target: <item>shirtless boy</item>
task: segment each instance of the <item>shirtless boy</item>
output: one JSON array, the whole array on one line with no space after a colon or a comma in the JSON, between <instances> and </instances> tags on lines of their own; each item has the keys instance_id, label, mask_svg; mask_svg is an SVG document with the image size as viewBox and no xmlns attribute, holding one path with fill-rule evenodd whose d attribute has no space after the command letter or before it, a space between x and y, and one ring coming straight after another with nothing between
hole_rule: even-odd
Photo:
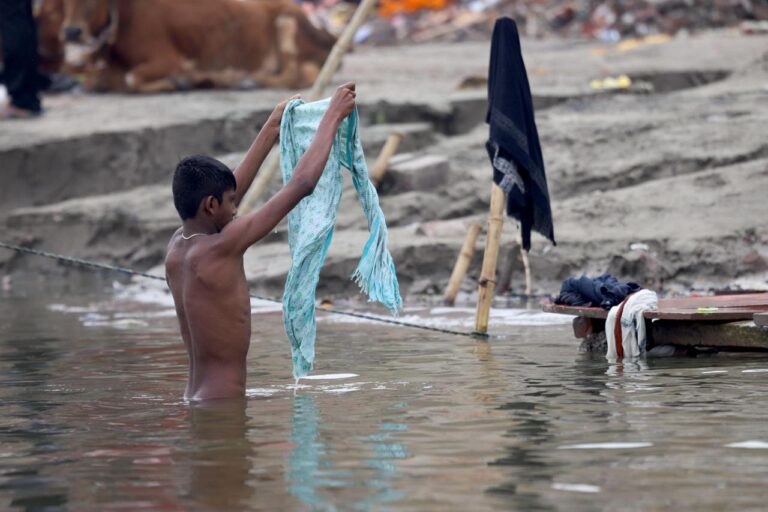
<instances>
[{"instance_id":1,"label":"shirtless boy","mask_svg":"<svg viewBox=\"0 0 768 512\"><path fill-rule=\"evenodd\" d=\"M237 207L278 137L281 118L287 101L278 105L256 138L243 161L233 173L221 162L206 156L193 156L183 159L177 166L173 180L174 203L184 225L170 239L165 263L167 280L174 299L181 332L189 358L189 374L185 394L185 399L198 400L244 397L246 378L246 356L249 349L251 329L250 299L243 264L243 254L248 248L269 233L301 199L312 193L324 169L339 125L355 107L355 84L347 83L337 89L310 146L298 163L289 182L258 211L236 218Z\"/></svg>"}]
</instances>

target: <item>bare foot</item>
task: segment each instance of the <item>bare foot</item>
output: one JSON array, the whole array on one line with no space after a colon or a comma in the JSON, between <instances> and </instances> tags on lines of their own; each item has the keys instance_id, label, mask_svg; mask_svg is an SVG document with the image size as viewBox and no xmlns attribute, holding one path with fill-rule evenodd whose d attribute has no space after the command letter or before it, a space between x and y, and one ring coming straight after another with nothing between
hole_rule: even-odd
<instances>
[{"instance_id":1,"label":"bare foot","mask_svg":"<svg viewBox=\"0 0 768 512\"><path fill-rule=\"evenodd\" d=\"M0 120L18 120L35 118L40 116L43 113L19 108L11 104L8 104L0 108Z\"/></svg>"}]
</instances>

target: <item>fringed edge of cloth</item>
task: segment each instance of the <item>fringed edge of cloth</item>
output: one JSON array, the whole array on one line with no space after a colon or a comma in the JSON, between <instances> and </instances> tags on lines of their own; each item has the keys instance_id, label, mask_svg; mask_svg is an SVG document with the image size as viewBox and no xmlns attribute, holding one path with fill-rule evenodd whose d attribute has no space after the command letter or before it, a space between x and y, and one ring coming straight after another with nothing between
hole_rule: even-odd
<instances>
[{"instance_id":1,"label":"fringed edge of cloth","mask_svg":"<svg viewBox=\"0 0 768 512\"><path fill-rule=\"evenodd\" d=\"M393 316L397 316L402 307L402 299L400 295L398 282L394 262L387 248L388 235L386 227L378 220L371 228L371 234L364 248L358 265L351 277L364 293L368 295L370 301L377 301L383 304Z\"/></svg>"},{"instance_id":2,"label":"fringed edge of cloth","mask_svg":"<svg viewBox=\"0 0 768 512\"><path fill-rule=\"evenodd\" d=\"M351 277L364 293L368 295L370 302L376 301L382 304L396 317L403 306L394 262L388 249L388 232L384 215L379 203L377 192L369 177L369 173L359 140L358 123L358 113L356 108L349 119L346 136L347 164L353 175L353 183L358 194L358 198L368 221L370 234L357 267Z\"/></svg>"}]
</instances>

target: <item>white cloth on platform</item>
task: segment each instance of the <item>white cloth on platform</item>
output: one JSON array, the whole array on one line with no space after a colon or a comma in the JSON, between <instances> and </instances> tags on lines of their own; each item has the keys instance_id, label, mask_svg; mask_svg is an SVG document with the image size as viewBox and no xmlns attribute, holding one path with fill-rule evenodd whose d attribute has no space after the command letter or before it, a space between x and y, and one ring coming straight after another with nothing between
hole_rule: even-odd
<instances>
[{"instance_id":1,"label":"white cloth on platform","mask_svg":"<svg viewBox=\"0 0 768 512\"><path fill-rule=\"evenodd\" d=\"M620 319L621 325L621 344L624 358L636 358L645 352L647 339L646 326L644 312L657 309L658 305L658 297L655 292L648 290L641 290L632 294L625 299L622 314ZM615 330L618 312L622 304L611 308L607 318L605 328L607 344L607 360L614 361L619 359Z\"/></svg>"}]
</instances>

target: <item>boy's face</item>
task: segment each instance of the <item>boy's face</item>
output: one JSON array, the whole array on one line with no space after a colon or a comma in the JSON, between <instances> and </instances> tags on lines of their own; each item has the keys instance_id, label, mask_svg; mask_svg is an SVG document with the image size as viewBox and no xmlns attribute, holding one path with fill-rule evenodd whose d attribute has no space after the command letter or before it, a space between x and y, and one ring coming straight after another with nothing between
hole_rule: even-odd
<instances>
[{"instance_id":1,"label":"boy's face","mask_svg":"<svg viewBox=\"0 0 768 512\"><path fill-rule=\"evenodd\" d=\"M222 201L220 205L214 198L214 204L218 204L218 207L214 209L213 216L217 231L221 231L226 225L234 219L237 213L236 198L236 192L233 190L228 190L222 194Z\"/></svg>"}]
</instances>

